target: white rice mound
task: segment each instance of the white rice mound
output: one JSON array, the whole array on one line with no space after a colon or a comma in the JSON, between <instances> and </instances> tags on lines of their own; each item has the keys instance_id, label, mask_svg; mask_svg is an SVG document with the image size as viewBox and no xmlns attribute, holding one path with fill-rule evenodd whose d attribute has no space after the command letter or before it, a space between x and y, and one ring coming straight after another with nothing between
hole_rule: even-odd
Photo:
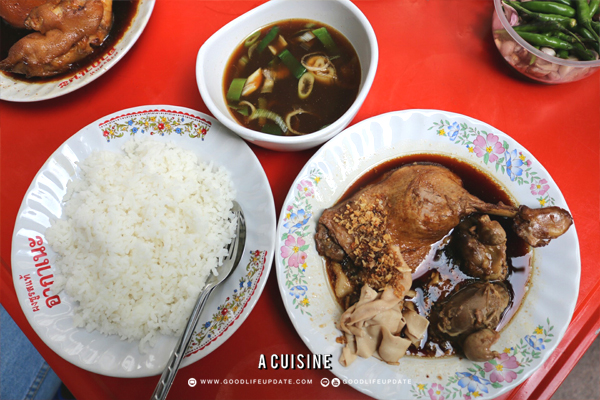
<instances>
[{"instance_id":1,"label":"white rice mound","mask_svg":"<svg viewBox=\"0 0 600 400\"><path fill-rule=\"evenodd\" d=\"M235 235L236 220L231 210L235 193L228 171L202 162L191 152L166 143L133 139L124 144L123 153L105 151L93 153L80 164L81 176L69 182L64 200L63 215L46 230L46 238L58 257L55 263L57 271L53 292L58 293L63 289L76 302L74 320L76 326L116 335L128 340L139 340L142 352L145 342L154 345L159 335L180 335L183 330L197 298L209 275L227 254L225 247Z\"/></svg>"}]
</instances>

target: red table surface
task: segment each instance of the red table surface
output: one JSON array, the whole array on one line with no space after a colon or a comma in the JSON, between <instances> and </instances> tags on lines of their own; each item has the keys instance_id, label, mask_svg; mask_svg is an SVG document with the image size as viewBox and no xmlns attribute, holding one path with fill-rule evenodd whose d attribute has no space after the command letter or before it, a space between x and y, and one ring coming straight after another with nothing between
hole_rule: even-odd
<instances>
[{"instance_id":1,"label":"red table surface","mask_svg":"<svg viewBox=\"0 0 600 400\"><path fill-rule=\"evenodd\" d=\"M491 31L492 0L403 0L399 1L356 1L371 23L379 41L379 66L372 88L353 123L390 111L416 108L445 110L464 114L485 122L510 135L531 152L545 166L560 188L573 214L580 242L582 269L579 297L571 325L556 351L537 372L502 399L549 398L592 342L600 325L600 245L599 205L600 201L600 73L577 83L553 86L537 84L523 79L505 63L493 43ZM148 399L158 378L123 379L101 376L76 367L55 354L36 335L24 317L15 294L11 273L11 240L16 214L30 182L48 157L69 137L88 124L105 115L130 107L153 104L183 106L209 113L196 87L195 66L197 51L206 39L226 23L258 5L259 1L219 2L215 1L159 0L147 27L135 46L118 64L99 79L74 93L52 100L28 104L0 102L1 152L1 302L41 354L78 399ZM259 354L308 354L308 350L292 326L281 300L273 267L264 291L251 315L229 340L207 357L180 371L169 395L173 399L200 398L363 398L367 397L346 385L323 388L319 383L322 377L334 378L329 371L258 370ZM316 149L293 153L275 152L251 146L264 168L272 188L278 214L292 181ZM224 379L313 379L309 385L201 385L192 388L186 383L190 377ZM564 265L565 274L571 273L572 266Z\"/></svg>"}]
</instances>

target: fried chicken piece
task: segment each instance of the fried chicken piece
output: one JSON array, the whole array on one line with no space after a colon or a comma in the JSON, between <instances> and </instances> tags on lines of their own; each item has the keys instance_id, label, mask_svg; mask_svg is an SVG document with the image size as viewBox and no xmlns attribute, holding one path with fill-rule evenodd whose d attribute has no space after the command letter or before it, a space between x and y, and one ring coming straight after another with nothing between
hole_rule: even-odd
<instances>
[{"instance_id":1,"label":"fried chicken piece","mask_svg":"<svg viewBox=\"0 0 600 400\"><path fill-rule=\"evenodd\" d=\"M50 0L0 0L0 17L13 26L22 29L26 29L25 22L31 11L35 8L48 2Z\"/></svg>"},{"instance_id":2,"label":"fried chicken piece","mask_svg":"<svg viewBox=\"0 0 600 400\"><path fill-rule=\"evenodd\" d=\"M16 43L9 51L8 57L0 63L0 69L11 72L24 74L28 76L51 76L68 70L73 63L82 59L93 52L92 46L99 46L109 33L112 22L112 0L63 0L59 2L49 2L32 10L25 22L25 26L38 31L27 36Z\"/></svg>"}]
</instances>

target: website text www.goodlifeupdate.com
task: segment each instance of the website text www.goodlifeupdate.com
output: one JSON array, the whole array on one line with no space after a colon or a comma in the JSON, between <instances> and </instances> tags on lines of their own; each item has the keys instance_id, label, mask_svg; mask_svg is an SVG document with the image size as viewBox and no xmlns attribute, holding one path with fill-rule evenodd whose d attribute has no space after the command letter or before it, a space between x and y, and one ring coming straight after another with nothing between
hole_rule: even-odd
<instances>
[{"instance_id":1,"label":"website text www.goodlifeupdate.com","mask_svg":"<svg viewBox=\"0 0 600 400\"><path fill-rule=\"evenodd\" d=\"M254 379L201 379L197 380L193 378L188 379L188 384L191 388L197 385L246 385L303 385L312 384L312 379L277 379L273 378L265 379L266 378Z\"/></svg>"}]
</instances>

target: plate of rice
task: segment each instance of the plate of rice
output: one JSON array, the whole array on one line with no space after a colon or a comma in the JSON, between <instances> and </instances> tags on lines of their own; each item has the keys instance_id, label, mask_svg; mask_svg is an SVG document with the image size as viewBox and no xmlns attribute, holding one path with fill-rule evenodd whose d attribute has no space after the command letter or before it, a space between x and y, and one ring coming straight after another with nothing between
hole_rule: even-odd
<instances>
[{"instance_id":1,"label":"plate of rice","mask_svg":"<svg viewBox=\"0 0 600 400\"><path fill-rule=\"evenodd\" d=\"M161 373L191 313L198 294L207 278L221 262L226 253L225 246L233 239L236 221L230 208L234 199L242 206L247 223L247 240L242 260L230 277L213 292L201 316L182 366L187 366L215 350L231 336L249 315L264 288L272 262L275 239L275 207L269 183L259 161L245 142L225 128L214 118L187 108L160 105L131 108L106 116L85 127L60 146L40 169L25 195L17 216L12 244L12 267L15 289L23 311L34 330L49 347L66 360L88 371L110 376L131 378L157 375Z\"/></svg>"}]
</instances>

